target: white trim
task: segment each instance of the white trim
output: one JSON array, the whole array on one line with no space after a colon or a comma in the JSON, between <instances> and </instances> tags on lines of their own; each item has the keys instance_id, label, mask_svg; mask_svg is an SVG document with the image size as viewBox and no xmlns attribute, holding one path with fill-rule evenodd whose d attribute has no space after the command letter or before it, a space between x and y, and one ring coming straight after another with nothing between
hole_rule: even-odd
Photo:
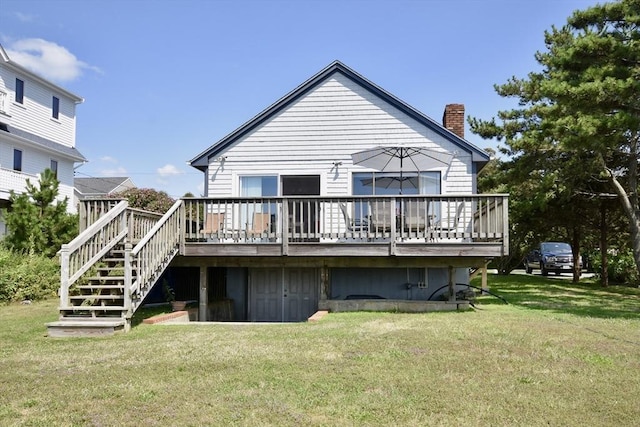
<instances>
[{"instance_id":1,"label":"white trim","mask_svg":"<svg viewBox=\"0 0 640 427\"><path fill-rule=\"evenodd\" d=\"M4 90L0 90L0 113L1 113L7 116L10 116L10 107L11 103L9 99L10 95L6 92Z\"/></svg>"}]
</instances>

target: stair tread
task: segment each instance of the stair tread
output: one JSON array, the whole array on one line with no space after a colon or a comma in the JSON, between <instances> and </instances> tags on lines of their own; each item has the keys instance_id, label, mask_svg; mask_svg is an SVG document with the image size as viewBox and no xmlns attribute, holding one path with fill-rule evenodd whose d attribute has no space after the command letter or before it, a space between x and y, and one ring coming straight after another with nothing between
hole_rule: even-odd
<instances>
[{"instance_id":1,"label":"stair tread","mask_svg":"<svg viewBox=\"0 0 640 427\"><path fill-rule=\"evenodd\" d=\"M125 324L125 320L121 318L113 319L105 319L85 318L75 317L73 318L66 318L56 321L47 323L47 326L54 327L71 327L75 326L96 327L100 327L121 326Z\"/></svg>"},{"instance_id":2,"label":"stair tread","mask_svg":"<svg viewBox=\"0 0 640 427\"><path fill-rule=\"evenodd\" d=\"M99 305L93 306L89 305L85 306L80 305L78 306L68 306L60 308L60 311L122 311L126 309L121 306L97 306Z\"/></svg>"},{"instance_id":3,"label":"stair tread","mask_svg":"<svg viewBox=\"0 0 640 427\"><path fill-rule=\"evenodd\" d=\"M122 295L73 295L75 296L70 296L70 299L75 300L83 300L92 299L96 300L101 299L122 299L125 297Z\"/></svg>"},{"instance_id":4,"label":"stair tread","mask_svg":"<svg viewBox=\"0 0 640 427\"><path fill-rule=\"evenodd\" d=\"M79 289L87 290L94 289L94 290L101 289L124 289L124 284L95 284L91 285L80 285L76 287Z\"/></svg>"}]
</instances>

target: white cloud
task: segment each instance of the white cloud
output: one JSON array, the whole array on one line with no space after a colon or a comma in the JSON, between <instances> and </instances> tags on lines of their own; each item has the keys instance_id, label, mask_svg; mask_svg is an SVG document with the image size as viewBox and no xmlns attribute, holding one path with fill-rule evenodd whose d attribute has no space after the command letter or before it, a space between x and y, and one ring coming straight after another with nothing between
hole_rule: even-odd
<instances>
[{"instance_id":1,"label":"white cloud","mask_svg":"<svg viewBox=\"0 0 640 427\"><path fill-rule=\"evenodd\" d=\"M164 166L157 169L157 173L162 177L166 177L180 175L184 173L175 166L170 164L168 164Z\"/></svg>"},{"instance_id":2,"label":"white cloud","mask_svg":"<svg viewBox=\"0 0 640 427\"><path fill-rule=\"evenodd\" d=\"M25 23L32 22L34 21L34 16L20 12L15 12L14 14L18 20Z\"/></svg>"},{"instance_id":3,"label":"white cloud","mask_svg":"<svg viewBox=\"0 0 640 427\"><path fill-rule=\"evenodd\" d=\"M103 176L126 176L127 174L127 170L123 167L121 166L116 168L110 169L104 169L99 172Z\"/></svg>"},{"instance_id":4,"label":"white cloud","mask_svg":"<svg viewBox=\"0 0 640 427\"><path fill-rule=\"evenodd\" d=\"M110 156L104 156L99 159L102 161L108 163L118 163L118 160Z\"/></svg>"},{"instance_id":5,"label":"white cloud","mask_svg":"<svg viewBox=\"0 0 640 427\"><path fill-rule=\"evenodd\" d=\"M101 72L99 68L91 66L80 60L64 47L52 42L37 38L17 40L7 47L6 51L10 58L17 63L34 72L48 79L60 82L67 82L76 79L82 74L83 70L92 70L97 72Z\"/></svg>"}]
</instances>

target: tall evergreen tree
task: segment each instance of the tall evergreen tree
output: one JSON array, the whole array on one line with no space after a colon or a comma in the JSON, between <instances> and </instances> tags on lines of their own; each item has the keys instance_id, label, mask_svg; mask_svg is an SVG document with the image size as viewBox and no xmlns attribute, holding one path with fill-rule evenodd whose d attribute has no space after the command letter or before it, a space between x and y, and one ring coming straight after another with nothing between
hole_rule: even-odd
<instances>
[{"instance_id":1,"label":"tall evergreen tree","mask_svg":"<svg viewBox=\"0 0 640 427\"><path fill-rule=\"evenodd\" d=\"M495 87L500 96L518 98L518 109L497 112L501 122L470 119L471 129L484 137L494 137L504 140L508 147L505 152L518 162L519 173L527 172L527 167L535 167L540 176L540 185L534 198L542 198L544 203L556 199L547 196L556 188L565 187L571 197L565 201L572 204L578 189L606 179L610 190L616 194L628 219L633 252L637 269L640 273L640 218L638 170L640 151L640 0L621 0L574 12L565 26L545 32L546 51L536 53L536 58L543 71L530 73L525 79L513 77L505 84Z\"/></svg>"},{"instance_id":2,"label":"tall evergreen tree","mask_svg":"<svg viewBox=\"0 0 640 427\"><path fill-rule=\"evenodd\" d=\"M77 217L67 214L67 197L62 201L57 200L59 183L51 169L46 169L42 174L37 186L27 180L26 191L20 195L12 191L10 195L11 208L5 214L8 233L5 237L4 243L8 248L23 252L31 252L45 255L50 257L55 255L63 243L67 243L77 235Z\"/></svg>"}]
</instances>

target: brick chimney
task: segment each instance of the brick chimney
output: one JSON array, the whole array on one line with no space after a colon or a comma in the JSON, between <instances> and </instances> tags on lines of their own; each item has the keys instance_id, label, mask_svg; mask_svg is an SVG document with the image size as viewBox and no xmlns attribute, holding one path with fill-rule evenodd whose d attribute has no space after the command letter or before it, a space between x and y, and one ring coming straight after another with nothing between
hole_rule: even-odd
<instances>
[{"instance_id":1,"label":"brick chimney","mask_svg":"<svg viewBox=\"0 0 640 427\"><path fill-rule=\"evenodd\" d=\"M464 138L464 129L465 109L464 104L447 104L443 116L443 126L454 133L458 135L459 137Z\"/></svg>"}]
</instances>

